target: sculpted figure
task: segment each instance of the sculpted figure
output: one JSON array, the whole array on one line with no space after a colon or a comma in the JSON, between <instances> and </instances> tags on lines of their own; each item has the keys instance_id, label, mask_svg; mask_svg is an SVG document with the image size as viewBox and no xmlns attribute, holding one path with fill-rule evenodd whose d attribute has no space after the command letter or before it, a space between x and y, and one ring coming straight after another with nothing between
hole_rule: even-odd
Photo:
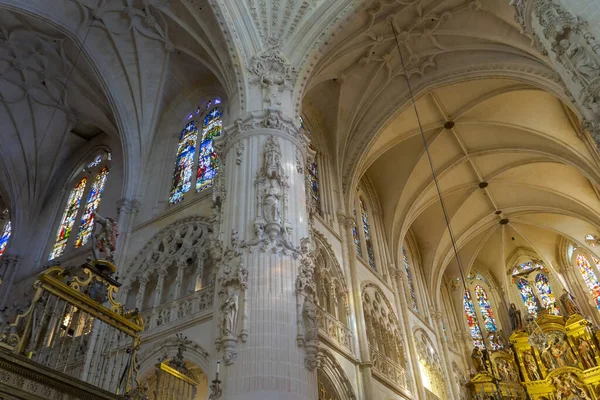
<instances>
[{"instance_id":1,"label":"sculpted figure","mask_svg":"<svg viewBox=\"0 0 600 400\"><path fill-rule=\"evenodd\" d=\"M318 332L317 313L316 306L311 295L305 297L303 307L303 317L305 328L305 339L307 342L319 339L318 338Z\"/></svg>"},{"instance_id":2,"label":"sculpted figure","mask_svg":"<svg viewBox=\"0 0 600 400\"><path fill-rule=\"evenodd\" d=\"M226 297L221 307L222 317L222 335L235 335L235 324L237 320L238 308L238 297L237 293L232 287L227 288Z\"/></svg>"},{"instance_id":3,"label":"sculpted figure","mask_svg":"<svg viewBox=\"0 0 600 400\"><path fill-rule=\"evenodd\" d=\"M579 354L583 362L585 369L594 368L596 365L593 354L592 348L589 342L583 338L580 338L578 349Z\"/></svg>"},{"instance_id":4,"label":"sculpted figure","mask_svg":"<svg viewBox=\"0 0 600 400\"><path fill-rule=\"evenodd\" d=\"M563 50L573 69L574 74L581 77L584 84L590 82L594 79L600 76L600 65L594 60L593 55L589 53L584 47L576 43L574 43L566 39L562 39L559 44L562 50Z\"/></svg>"},{"instance_id":5,"label":"sculpted figure","mask_svg":"<svg viewBox=\"0 0 600 400\"><path fill-rule=\"evenodd\" d=\"M273 179L269 179L269 186L265 189L264 193L263 204L263 209L264 217L267 223L280 223L280 202L281 196L278 182Z\"/></svg>"},{"instance_id":6,"label":"sculpted figure","mask_svg":"<svg viewBox=\"0 0 600 400\"><path fill-rule=\"evenodd\" d=\"M477 346L473 349L471 357L473 364L474 369L478 372L482 372L485 368L484 363L484 355L482 351Z\"/></svg>"},{"instance_id":7,"label":"sculpted figure","mask_svg":"<svg viewBox=\"0 0 600 400\"><path fill-rule=\"evenodd\" d=\"M530 350L529 350L525 352L524 353L524 361L530 380L534 381L535 380L541 380L540 375L538 371L537 364Z\"/></svg>"},{"instance_id":8,"label":"sculpted figure","mask_svg":"<svg viewBox=\"0 0 600 400\"><path fill-rule=\"evenodd\" d=\"M550 348L550 352L553 357L554 358L556 367L558 368L562 367L567 366L565 352L558 338L555 338L555 341L551 344Z\"/></svg>"},{"instance_id":9,"label":"sculpted figure","mask_svg":"<svg viewBox=\"0 0 600 400\"><path fill-rule=\"evenodd\" d=\"M511 303L509 310L509 315L511 326L512 331L521 330L522 328L522 323L521 314L520 310L517 309L514 303Z\"/></svg>"},{"instance_id":10,"label":"sculpted figure","mask_svg":"<svg viewBox=\"0 0 600 400\"><path fill-rule=\"evenodd\" d=\"M115 249L116 249L116 242L118 234L118 224L113 218L109 217L104 218L95 212L92 213L95 223L99 224L101 227L100 231L95 235L96 241L94 256L98 259L95 249L104 253L107 260L112 262Z\"/></svg>"},{"instance_id":11,"label":"sculpted figure","mask_svg":"<svg viewBox=\"0 0 600 400\"><path fill-rule=\"evenodd\" d=\"M581 314L581 311L575 302L575 298L565 289L563 289L563 293L560 298L563 309L565 311L566 317L568 317L574 314Z\"/></svg>"}]
</instances>

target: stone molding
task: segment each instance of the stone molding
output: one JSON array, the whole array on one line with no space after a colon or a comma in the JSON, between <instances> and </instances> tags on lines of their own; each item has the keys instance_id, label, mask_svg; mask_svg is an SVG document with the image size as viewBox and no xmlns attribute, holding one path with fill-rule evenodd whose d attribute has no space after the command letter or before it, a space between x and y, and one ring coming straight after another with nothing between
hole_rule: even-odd
<instances>
[{"instance_id":1,"label":"stone molding","mask_svg":"<svg viewBox=\"0 0 600 400\"><path fill-rule=\"evenodd\" d=\"M343 368L336 359L334 355L327 349L323 347L319 347L317 359L319 371L326 376L334 387L338 395L342 396L341 400L357 400L351 383L345 373Z\"/></svg>"}]
</instances>

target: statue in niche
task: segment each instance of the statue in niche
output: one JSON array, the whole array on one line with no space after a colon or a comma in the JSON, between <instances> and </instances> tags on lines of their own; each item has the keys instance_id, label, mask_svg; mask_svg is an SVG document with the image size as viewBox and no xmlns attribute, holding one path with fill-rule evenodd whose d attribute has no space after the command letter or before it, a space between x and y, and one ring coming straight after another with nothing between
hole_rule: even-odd
<instances>
[{"instance_id":1,"label":"statue in niche","mask_svg":"<svg viewBox=\"0 0 600 400\"><path fill-rule=\"evenodd\" d=\"M541 378L537 367L537 364L531 350L528 350L523 353L524 357L524 361L527 371L528 371L529 379L533 381L542 379Z\"/></svg>"},{"instance_id":2,"label":"statue in niche","mask_svg":"<svg viewBox=\"0 0 600 400\"><path fill-rule=\"evenodd\" d=\"M237 320L238 308L238 295L235 289L228 287L226 293L225 299L221 307L221 319L222 317L221 325L222 335L235 335L235 325Z\"/></svg>"},{"instance_id":3,"label":"statue in niche","mask_svg":"<svg viewBox=\"0 0 600 400\"><path fill-rule=\"evenodd\" d=\"M105 253L106 260L113 262L113 258L116 247L116 242L118 234L118 224L113 218L109 217L104 218L94 211L92 214L95 223L99 224L101 227L100 231L94 236L96 243L93 249L94 258L98 259L98 255L95 250Z\"/></svg>"},{"instance_id":4,"label":"statue in niche","mask_svg":"<svg viewBox=\"0 0 600 400\"><path fill-rule=\"evenodd\" d=\"M580 338L578 348L579 355L580 355L584 365L585 369L596 367L592 348L589 342L585 338Z\"/></svg>"},{"instance_id":5,"label":"statue in niche","mask_svg":"<svg viewBox=\"0 0 600 400\"><path fill-rule=\"evenodd\" d=\"M544 349L541 354L542 361L548 370L552 370L552 369L556 368L555 362L553 357L551 353L551 343L549 343Z\"/></svg>"},{"instance_id":6,"label":"statue in niche","mask_svg":"<svg viewBox=\"0 0 600 400\"><path fill-rule=\"evenodd\" d=\"M509 315L511 326L512 331L522 330L522 324L521 311L517 309L514 303L511 303L509 310Z\"/></svg>"},{"instance_id":7,"label":"statue in niche","mask_svg":"<svg viewBox=\"0 0 600 400\"><path fill-rule=\"evenodd\" d=\"M574 314L581 314L581 311L575 302L575 298L565 289L563 289L563 293L560 298L560 300L567 318Z\"/></svg>"},{"instance_id":8,"label":"statue in niche","mask_svg":"<svg viewBox=\"0 0 600 400\"><path fill-rule=\"evenodd\" d=\"M281 190L279 187L279 183L274 179L269 179L269 186L264 189L263 200L263 213L265 220L267 224L274 223L279 224L281 220L280 202L281 200Z\"/></svg>"},{"instance_id":9,"label":"statue in niche","mask_svg":"<svg viewBox=\"0 0 600 400\"><path fill-rule=\"evenodd\" d=\"M319 340L318 339L317 308L312 298L312 294L305 297L303 307L303 317L305 329L305 338L306 342Z\"/></svg>"}]
</instances>

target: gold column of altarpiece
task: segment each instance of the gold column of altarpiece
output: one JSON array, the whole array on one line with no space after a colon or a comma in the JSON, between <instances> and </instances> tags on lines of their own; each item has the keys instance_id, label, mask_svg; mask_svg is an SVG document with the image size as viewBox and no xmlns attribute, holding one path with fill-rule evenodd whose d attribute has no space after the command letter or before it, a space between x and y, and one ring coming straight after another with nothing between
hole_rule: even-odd
<instances>
[{"instance_id":1,"label":"gold column of altarpiece","mask_svg":"<svg viewBox=\"0 0 600 400\"><path fill-rule=\"evenodd\" d=\"M0 350L13 352L27 357L38 363L114 393L128 394L135 385L137 371L136 353L140 344L140 335L144 328L142 319L138 312L124 312L123 306L115 301L114 296L120 286L119 282L113 277L117 267L105 260L97 260L75 268L51 267L39 275L33 286L36 291L29 308L16 316L13 323L5 323L0 334Z\"/></svg>"},{"instance_id":2,"label":"gold column of altarpiece","mask_svg":"<svg viewBox=\"0 0 600 400\"><path fill-rule=\"evenodd\" d=\"M478 372L471 380L468 385L475 399L516 399L547 400L600 400L600 332L587 320L577 313L567 319L560 316L542 315L536 321L546 340L538 346L531 345L530 334L524 331L515 331L510 338L512 349L491 352L488 360L484 361ZM528 397L524 393L522 387L526 390ZM502 388L500 396L498 387Z\"/></svg>"}]
</instances>

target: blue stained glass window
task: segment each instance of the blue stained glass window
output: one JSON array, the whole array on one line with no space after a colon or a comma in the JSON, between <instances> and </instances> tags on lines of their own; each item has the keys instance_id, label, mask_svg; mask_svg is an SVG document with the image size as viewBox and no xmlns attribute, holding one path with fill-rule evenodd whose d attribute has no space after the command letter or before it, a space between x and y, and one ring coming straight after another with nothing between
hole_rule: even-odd
<instances>
[{"instance_id":1,"label":"blue stained glass window","mask_svg":"<svg viewBox=\"0 0 600 400\"><path fill-rule=\"evenodd\" d=\"M366 205L364 199L360 196L359 201L361 212L361 216L363 228L367 251L368 260L369 264L372 268L376 270L375 256L373 242L371 237L370 228L368 220L368 215Z\"/></svg>"},{"instance_id":2,"label":"blue stained glass window","mask_svg":"<svg viewBox=\"0 0 600 400\"><path fill-rule=\"evenodd\" d=\"M545 274L541 273L536 274L535 283L536 287L540 295L542 305L546 310L548 314L559 315L559 311L556 302L556 298L552 292L550 284L548 279Z\"/></svg>"},{"instance_id":3,"label":"blue stained glass window","mask_svg":"<svg viewBox=\"0 0 600 400\"><path fill-rule=\"evenodd\" d=\"M537 302L535 301L535 297L532 289L527 280L522 278L517 282L517 286L521 295L523 301L526 307L528 313L535 318L537 317L538 309Z\"/></svg>"},{"instance_id":4,"label":"blue stained glass window","mask_svg":"<svg viewBox=\"0 0 600 400\"><path fill-rule=\"evenodd\" d=\"M595 273L586 257L582 254L579 254L576 261L581 274L591 294L598 309L600 310L600 284Z\"/></svg>"},{"instance_id":5,"label":"blue stained glass window","mask_svg":"<svg viewBox=\"0 0 600 400\"><path fill-rule=\"evenodd\" d=\"M78 248L86 244L90 237L94 228L94 219L93 214L99 207L109 171L105 165L100 171L95 178L93 182L92 187L89 193L87 201L82 218L77 240L74 247Z\"/></svg>"},{"instance_id":6,"label":"blue stained glass window","mask_svg":"<svg viewBox=\"0 0 600 400\"><path fill-rule=\"evenodd\" d=\"M191 187L194 159L198 134L198 130L194 121L190 121L181 132L178 145L175 170L173 176L169 202L173 204L177 203L183 199L184 195Z\"/></svg>"},{"instance_id":7,"label":"blue stained glass window","mask_svg":"<svg viewBox=\"0 0 600 400\"><path fill-rule=\"evenodd\" d=\"M57 234L55 243L49 258L51 260L62 255L73 228L77 214L87 182L87 178L83 177L75 186L70 193Z\"/></svg>"},{"instance_id":8,"label":"blue stained glass window","mask_svg":"<svg viewBox=\"0 0 600 400\"><path fill-rule=\"evenodd\" d=\"M411 298L412 308L415 312L418 312L417 300L412 277L407 253L404 245L402 248L403 258L408 285Z\"/></svg>"},{"instance_id":9,"label":"blue stained glass window","mask_svg":"<svg viewBox=\"0 0 600 400\"><path fill-rule=\"evenodd\" d=\"M8 221L5 226L0 237L0 257L2 256L6 248L11 235L11 221Z\"/></svg>"},{"instance_id":10,"label":"blue stained glass window","mask_svg":"<svg viewBox=\"0 0 600 400\"><path fill-rule=\"evenodd\" d=\"M222 127L222 111L217 107L208 113L204 119L198 164L196 186L197 192L211 186L217 170L217 155L213 146L213 138L221 135Z\"/></svg>"},{"instance_id":11,"label":"blue stained glass window","mask_svg":"<svg viewBox=\"0 0 600 400\"><path fill-rule=\"evenodd\" d=\"M475 346L481 349L485 349L485 345L483 339L482 333L477 323L477 318L475 313L475 309L470 294L468 290L466 290L463 297L463 306L469 328L473 341Z\"/></svg>"},{"instance_id":12,"label":"blue stained glass window","mask_svg":"<svg viewBox=\"0 0 600 400\"><path fill-rule=\"evenodd\" d=\"M359 238L357 231L356 220L356 211L355 209L353 210L354 218L355 222L353 228L353 238L357 253L360 256L362 256L362 251Z\"/></svg>"}]
</instances>

